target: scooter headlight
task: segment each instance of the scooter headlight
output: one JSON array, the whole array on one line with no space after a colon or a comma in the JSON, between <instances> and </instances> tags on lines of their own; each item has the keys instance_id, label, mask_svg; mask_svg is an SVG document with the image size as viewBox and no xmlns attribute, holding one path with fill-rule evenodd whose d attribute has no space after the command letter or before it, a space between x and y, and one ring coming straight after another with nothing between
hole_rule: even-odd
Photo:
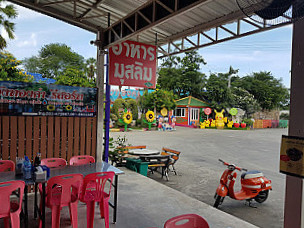
<instances>
[{"instance_id":1,"label":"scooter headlight","mask_svg":"<svg viewBox=\"0 0 304 228\"><path fill-rule=\"evenodd\" d=\"M228 165L228 169L231 171L234 171L235 170L235 166L233 165Z\"/></svg>"}]
</instances>

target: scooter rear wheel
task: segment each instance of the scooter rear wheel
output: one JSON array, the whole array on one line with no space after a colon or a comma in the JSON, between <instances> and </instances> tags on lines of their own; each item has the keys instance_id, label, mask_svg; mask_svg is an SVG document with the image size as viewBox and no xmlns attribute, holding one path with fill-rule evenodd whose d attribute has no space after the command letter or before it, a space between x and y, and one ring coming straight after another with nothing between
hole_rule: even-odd
<instances>
[{"instance_id":1,"label":"scooter rear wheel","mask_svg":"<svg viewBox=\"0 0 304 228\"><path fill-rule=\"evenodd\" d=\"M261 203L265 202L268 197L269 190L264 191L259 192L259 194L254 198L256 202Z\"/></svg>"},{"instance_id":2,"label":"scooter rear wheel","mask_svg":"<svg viewBox=\"0 0 304 228\"><path fill-rule=\"evenodd\" d=\"M219 205L222 204L222 203L224 199L224 197L222 197L218 195L217 195L215 199L214 207L217 208L218 208Z\"/></svg>"}]
</instances>

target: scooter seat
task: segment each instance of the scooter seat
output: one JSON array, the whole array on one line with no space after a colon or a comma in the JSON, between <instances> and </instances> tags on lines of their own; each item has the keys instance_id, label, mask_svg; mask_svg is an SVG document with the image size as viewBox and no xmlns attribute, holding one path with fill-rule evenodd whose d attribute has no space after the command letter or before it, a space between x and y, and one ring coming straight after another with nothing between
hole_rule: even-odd
<instances>
[{"instance_id":1,"label":"scooter seat","mask_svg":"<svg viewBox=\"0 0 304 228\"><path fill-rule=\"evenodd\" d=\"M253 171L248 171L242 174L241 177L243 179L248 179L262 177L264 176L262 172L255 170L251 170Z\"/></svg>"}]
</instances>

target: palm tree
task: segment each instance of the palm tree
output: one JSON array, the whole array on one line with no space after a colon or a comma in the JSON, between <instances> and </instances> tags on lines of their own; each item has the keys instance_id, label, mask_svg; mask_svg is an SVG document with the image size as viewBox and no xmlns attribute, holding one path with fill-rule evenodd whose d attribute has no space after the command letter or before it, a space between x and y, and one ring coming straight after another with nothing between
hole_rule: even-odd
<instances>
[{"instance_id":1,"label":"palm tree","mask_svg":"<svg viewBox=\"0 0 304 228\"><path fill-rule=\"evenodd\" d=\"M3 27L5 31L8 35L9 39L13 39L14 37L14 25L16 25L8 20L13 19L17 17L17 12L14 6L12 5L7 5L4 7L2 7L4 0L0 0L0 29ZM7 47L7 42L1 34L0 35L0 50L5 49L3 48Z\"/></svg>"},{"instance_id":2,"label":"palm tree","mask_svg":"<svg viewBox=\"0 0 304 228\"><path fill-rule=\"evenodd\" d=\"M86 63L86 70L85 68L86 76L91 79L94 78L96 71L96 59L91 57L92 58L87 59L85 65Z\"/></svg>"}]
</instances>

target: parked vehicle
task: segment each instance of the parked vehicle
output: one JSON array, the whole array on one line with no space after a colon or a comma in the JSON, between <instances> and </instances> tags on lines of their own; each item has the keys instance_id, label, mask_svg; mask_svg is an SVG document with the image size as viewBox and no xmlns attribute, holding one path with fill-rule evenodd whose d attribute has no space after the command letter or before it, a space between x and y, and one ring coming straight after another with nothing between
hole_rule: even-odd
<instances>
[{"instance_id":1,"label":"parked vehicle","mask_svg":"<svg viewBox=\"0 0 304 228\"><path fill-rule=\"evenodd\" d=\"M241 168L233 164L230 164L220 159L218 160L223 163L227 168L223 173L220 180L220 183L217 189L214 197L215 199L214 207L218 207L223 201L226 196L230 197L237 200L245 200L249 201L249 205L253 198L256 202L261 203L265 202L268 196L269 190L272 190L271 181L264 176L262 172L255 170L251 171L247 171L247 169ZM234 190L234 185L236 180L237 174L235 170L241 171L245 171L241 176L241 190L236 192Z\"/></svg>"}]
</instances>

